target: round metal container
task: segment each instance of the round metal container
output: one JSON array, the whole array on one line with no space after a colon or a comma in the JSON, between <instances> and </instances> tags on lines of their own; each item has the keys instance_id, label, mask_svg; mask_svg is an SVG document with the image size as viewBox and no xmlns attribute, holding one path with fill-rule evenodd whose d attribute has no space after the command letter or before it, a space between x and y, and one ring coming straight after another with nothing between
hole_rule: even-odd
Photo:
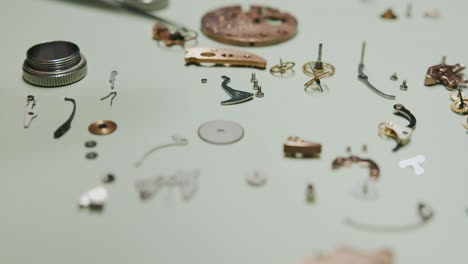
<instances>
[{"instance_id":1,"label":"round metal container","mask_svg":"<svg viewBox=\"0 0 468 264\"><path fill-rule=\"evenodd\" d=\"M27 52L27 57L23 65L23 76L24 80L33 85L44 87L56 87L68 85L78 81L85 77L87 73L87 63L78 46L74 43L63 41L53 41L51 42L41 43L30 48Z\"/></svg>"}]
</instances>

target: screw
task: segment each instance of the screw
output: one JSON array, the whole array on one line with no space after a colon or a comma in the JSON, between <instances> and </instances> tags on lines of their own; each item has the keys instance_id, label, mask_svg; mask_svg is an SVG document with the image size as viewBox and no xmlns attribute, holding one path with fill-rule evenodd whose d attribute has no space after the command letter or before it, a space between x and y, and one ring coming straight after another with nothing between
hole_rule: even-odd
<instances>
[{"instance_id":1,"label":"screw","mask_svg":"<svg viewBox=\"0 0 468 264\"><path fill-rule=\"evenodd\" d=\"M407 83L405 79L401 85L400 84L400 89L405 91L406 90L408 89Z\"/></svg>"},{"instance_id":2,"label":"screw","mask_svg":"<svg viewBox=\"0 0 468 264\"><path fill-rule=\"evenodd\" d=\"M322 55L322 43L320 43L319 46L318 57L317 61L314 66L315 69L318 70L323 70Z\"/></svg>"},{"instance_id":3,"label":"screw","mask_svg":"<svg viewBox=\"0 0 468 264\"><path fill-rule=\"evenodd\" d=\"M258 84L258 80L255 79L253 82L254 83L253 88L253 90L258 90L258 86L259 88Z\"/></svg>"},{"instance_id":4,"label":"screw","mask_svg":"<svg viewBox=\"0 0 468 264\"><path fill-rule=\"evenodd\" d=\"M97 142L93 140L89 140L91 141L86 141L85 143L85 147L89 148L93 148L94 147L97 145Z\"/></svg>"},{"instance_id":5,"label":"screw","mask_svg":"<svg viewBox=\"0 0 468 264\"><path fill-rule=\"evenodd\" d=\"M368 149L367 145L363 145L362 148L362 152L367 153Z\"/></svg>"},{"instance_id":6,"label":"screw","mask_svg":"<svg viewBox=\"0 0 468 264\"><path fill-rule=\"evenodd\" d=\"M262 91L261 86L258 86L258 89L255 95L257 98L261 98L264 97L264 93Z\"/></svg>"},{"instance_id":7,"label":"screw","mask_svg":"<svg viewBox=\"0 0 468 264\"><path fill-rule=\"evenodd\" d=\"M253 83L256 79L256 74L254 73L252 73L251 78L251 80L249 80Z\"/></svg>"},{"instance_id":8,"label":"screw","mask_svg":"<svg viewBox=\"0 0 468 264\"><path fill-rule=\"evenodd\" d=\"M203 83L207 83L207 79L206 78L202 78L204 79L201 79L202 84Z\"/></svg>"},{"instance_id":9,"label":"screw","mask_svg":"<svg viewBox=\"0 0 468 264\"><path fill-rule=\"evenodd\" d=\"M397 73L393 73L390 78L392 81L397 81L398 79Z\"/></svg>"},{"instance_id":10,"label":"screw","mask_svg":"<svg viewBox=\"0 0 468 264\"><path fill-rule=\"evenodd\" d=\"M306 198L307 202L312 203L316 202L315 201L315 189L313 185L314 184L309 184L307 185L306 194Z\"/></svg>"},{"instance_id":11,"label":"screw","mask_svg":"<svg viewBox=\"0 0 468 264\"><path fill-rule=\"evenodd\" d=\"M98 155L96 152L90 152L86 154L86 158L92 160L92 159L96 159Z\"/></svg>"}]
</instances>

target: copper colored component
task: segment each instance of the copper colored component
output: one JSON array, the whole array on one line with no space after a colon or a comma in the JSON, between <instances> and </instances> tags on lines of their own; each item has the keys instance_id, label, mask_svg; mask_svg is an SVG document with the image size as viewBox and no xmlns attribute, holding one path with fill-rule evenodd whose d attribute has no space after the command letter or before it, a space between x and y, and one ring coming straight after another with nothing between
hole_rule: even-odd
<instances>
[{"instance_id":1,"label":"copper colored component","mask_svg":"<svg viewBox=\"0 0 468 264\"><path fill-rule=\"evenodd\" d=\"M393 253L388 249L381 250L377 252L373 253L369 253L363 252L359 250L348 247L344 247L337 250L332 254L326 255L321 255L317 257L310 257L303 260L300 264L358 264L393 264Z\"/></svg>"},{"instance_id":2,"label":"copper colored component","mask_svg":"<svg viewBox=\"0 0 468 264\"><path fill-rule=\"evenodd\" d=\"M240 50L227 48L218 48L196 47L192 48L186 49L185 61L187 65L188 64L213 63L217 65L234 66L245 66L258 68L262 69L266 69L266 60L258 55Z\"/></svg>"},{"instance_id":3,"label":"copper colored component","mask_svg":"<svg viewBox=\"0 0 468 264\"><path fill-rule=\"evenodd\" d=\"M297 33L297 20L291 15L269 7L252 5L248 11L243 11L241 6L232 6L220 8L209 12L202 17L202 32L209 37L217 41L230 44L242 46L264 46L276 44L291 39Z\"/></svg>"},{"instance_id":4,"label":"copper colored component","mask_svg":"<svg viewBox=\"0 0 468 264\"><path fill-rule=\"evenodd\" d=\"M166 46L170 46L177 45L184 46L184 44L188 41L189 41L193 40L197 38L197 33L186 29L183 33L180 31L171 32L170 29L163 23L159 22L154 25L153 30L153 39L158 41L162 41L164 42Z\"/></svg>"},{"instance_id":5,"label":"copper colored component","mask_svg":"<svg viewBox=\"0 0 468 264\"><path fill-rule=\"evenodd\" d=\"M449 65L445 64L445 57L441 64L435 65L430 67L427 72L424 83L426 86L430 86L438 84L442 84L447 86L450 88L457 88L459 84L467 83L468 81L465 80L461 71L465 70L465 66L461 64Z\"/></svg>"},{"instance_id":6,"label":"copper colored component","mask_svg":"<svg viewBox=\"0 0 468 264\"><path fill-rule=\"evenodd\" d=\"M117 129L117 125L115 122L107 120L99 120L90 124L88 128L89 132L95 135L107 135L112 133Z\"/></svg>"},{"instance_id":7,"label":"copper colored component","mask_svg":"<svg viewBox=\"0 0 468 264\"><path fill-rule=\"evenodd\" d=\"M321 154L322 146L321 144L317 143L310 142L302 139L298 137L289 137L283 146L284 154L289 157L294 157L298 154L300 154L304 157L308 157L315 156Z\"/></svg>"},{"instance_id":8,"label":"copper colored component","mask_svg":"<svg viewBox=\"0 0 468 264\"><path fill-rule=\"evenodd\" d=\"M396 16L391 8L387 9L381 16L381 18L388 20L393 20L397 19L397 16Z\"/></svg>"},{"instance_id":9,"label":"copper colored component","mask_svg":"<svg viewBox=\"0 0 468 264\"><path fill-rule=\"evenodd\" d=\"M380 175L380 170L378 166L373 160L369 159L362 159L356 156L351 156L347 158L343 157L339 157L334 160L332 164L332 169L336 170L337 169L344 167L351 167L352 164L357 164L363 167L369 168L370 172L370 177L377 179Z\"/></svg>"}]
</instances>

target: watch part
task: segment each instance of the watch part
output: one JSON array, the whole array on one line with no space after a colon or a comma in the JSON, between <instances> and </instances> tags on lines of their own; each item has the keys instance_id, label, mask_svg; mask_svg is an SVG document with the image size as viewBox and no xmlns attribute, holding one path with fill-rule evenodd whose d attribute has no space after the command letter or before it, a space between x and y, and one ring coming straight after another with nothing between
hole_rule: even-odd
<instances>
[{"instance_id":1,"label":"watch part","mask_svg":"<svg viewBox=\"0 0 468 264\"><path fill-rule=\"evenodd\" d=\"M452 92L450 96L450 100L454 102L458 100L462 100L463 97L464 99L464 93L460 90L462 89L458 89L458 91L456 91Z\"/></svg>"},{"instance_id":2,"label":"watch part","mask_svg":"<svg viewBox=\"0 0 468 264\"><path fill-rule=\"evenodd\" d=\"M364 72L364 61L366 45L366 42L363 42L361 52L361 59L360 63L358 67L358 79L363 83L372 91L378 95L386 99L393 100L395 99L395 96L393 95L386 94L378 89L369 82L368 77Z\"/></svg>"},{"instance_id":3,"label":"watch part","mask_svg":"<svg viewBox=\"0 0 468 264\"><path fill-rule=\"evenodd\" d=\"M228 48L215 48L195 47L186 49L185 60L185 64L192 64L211 63L216 65L231 66L237 66L252 67L261 69L265 69L267 63L265 59L255 54L239 50Z\"/></svg>"},{"instance_id":4,"label":"watch part","mask_svg":"<svg viewBox=\"0 0 468 264\"><path fill-rule=\"evenodd\" d=\"M56 87L68 85L76 82L84 78L87 73L87 63L78 46L73 43L65 41L52 41L38 44L30 48L27 52L27 57L23 65L23 77L25 81L33 85L43 87Z\"/></svg>"},{"instance_id":5,"label":"watch part","mask_svg":"<svg viewBox=\"0 0 468 264\"><path fill-rule=\"evenodd\" d=\"M378 251L374 253L369 253L349 247L344 247L337 249L334 253L325 255L320 255L316 257L309 257L300 262L300 264L394 264L393 258L394 260L393 254L390 250L386 249Z\"/></svg>"},{"instance_id":6,"label":"watch part","mask_svg":"<svg viewBox=\"0 0 468 264\"><path fill-rule=\"evenodd\" d=\"M438 84L446 85L450 89L456 89L459 85L468 83L468 81L464 79L462 71L465 69L465 66L461 64L449 65L446 64L446 57L443 57L441 64L435 65L430 67L427 72L424 83L426 86L430 86Z\"/></svg>"},{"instance_id":7,"label":"watch part","mask_svg":"<svg viewBox=\"0 0 468 264\"><path fill-rule=\"evenodd\" d=\"M298 137L289 137L285 143L283 145L283 151L285 156L290 157L313 157L318 156L320 155L322 150L322 146L320 143L316 143L304 140Z\"/></svg>"},{"instance_id":8,"label":"watch part","mask_svg":"<svg viewBox=\"0 0 468 264\"><path fill-rule=\"evenodd\" d=\"M386 20L396 20L398 18L395 14L391 8L387 9L381 16L381 18L382 18Z\"/></svg>"},{"instance_id":9,"label":"watch part","mask_svg":"<svg viewBox=\"0 0 468 264\"><path fill-rule=\"evenodd\" d=\"M247 176L246 178L246 182L250 185L258 187L261 186L265 185L267 183L268 177L263 173L259 171L255 171L254 173Z\"/></svg>"},{"instance_id":10,"label":"watch part","mask_svg":"<svg viewBox=\"0 0 468 264\"><path fill-rule=\"evenodd\" d=\"M206 78L202 78L201 81L203 83L207 83L207 79Z\"/></svg>"},{"instance_id":11,"label":"watch part","mask_svg":"<svg viewBox=\"0 0 468 264\"><path fill-rule=\"evenodd\" d=\"M312 204L316 202L316 194L315 189L313 184L308 184L306 190L306 201L310 204Z\"/></svg>"},{"instance_id":12,"label":"watch part","mask_svg":"<svg viewBox=\"0 0 468 264\"><path fill-rule=\"evenodd\" d=\"M111 173L106 173L108 174L104 175L101 179L103 183L110 183L114 182L116 177L115 176L115 175Z\"/></svg>"},{"instance_id":13,"label":"watch part","mask_svg":"<svg viewBox=\"0 0 468 264\"><path fill-rule=\"evenodd\" d=\"M198 133L199 137L203 140L209 143L221 145L226 144L231 144L236 142L242 139L244 135L244 129L240 125L236 123L231 121L220 120L211 121L207 122L200 126Z\"/></svg>"},{"instance_id":14,"label":"watch part","mask_svg":"<svg viewBox=\"0 0 468 264\"><path fill-rule=\"evenodd\" d=\"M187 28L178 28L174 30L170 30L170 28L165 24L161 22L157 22L153 28L153 39L157 41L162 41L166 46L170 47L176 45L185 46L185 43L191 41L196 41L198 36L197 32Z\"/></svg>"},{"instance_id":15,"label":"watch part","mask_svg":"<svg viewBox=\"0 0 468 264\"><path fill-rule=\"evenodd\" d=\"M408 88L406 80L404 80L402 84L400 86L400 90L406 91Z\"/></svg>"},{"instance_id":16,"label":"watch part","mask_svg":"<svg viewBox=\"0 0 468 264\"><path fill-rule=\"evenodd\" d=\"M258 86L257 92L255 94L256 97L259 98L263 98L264 96L264 92L262 90L261 86Z\"/></svg>"},{"instance_id":17,"label":"watch part","mask_svg":"<svg viewBox=\"0 0 468 264\"><path fill-rule=\"evenodd\" d=\"M431 220L434 216L434 212L432 208L428 205L424 203L419 203L417 207L418 221L413 223L398 225L377 225L359 222L354 220L350 218L345 218L345 224L351 227L365 231L378 232L404 232L413 230L423 226Z\"/></svg>"},{"instance_id":18,"label":"watch part","mask_svg":"<svg viewBox=\"0 0 468 264\"><path fill-rule=\"evenodd\" d=\"M36 115L33 111L34 106L35 108L36 102L35 97L32 95L28 95L27 97L25 110L24 117L24 128L29 128L30 125L33 119L37 117L37 113Z\"/></svg>"},{"instance_id":19,"label":"watch part","mask_svg":"<svg viewBox=\"0 0 468 264\"><path fill-rule=\"evenodd\" d=\"M282 77L285 73L289 71L294 72L293 67L294 69L295 63L293 62L283 62L281 58L280 59L280 63L270 68L270 73L275 76L279 76Z\"/></svg>"},{"instance_id":20,"label":"watch part","mask_svg":"<svg viewBox=\"0 0 468 264\"><path fill-rule=\"evenodd\" d=\"M254 94L253 93L236 90L228 86L228 82L229 83L231 79L229 77L225 76L220 76L223 80L222 85L223 90L232 98L221 102L221 105L230 105L242 103L250 100L253 99Z\"/></svg>"},{"instance_id":21,"label":"watch part","mask_svg":"<svg viewBox=\"0 0 468 264\"><path fill-rule=\"evenodd\" d=\"M113 70L110 75L109 81L111 85L111 89L114 89L116 77L118 73L117 71Z\"/></svg>"},{"instance_id":22,"label":"watch part","mask_svg":"<svg viewBox=\"0 0 468 264\"><path fill-rule=\"evenodd\" d=\"M425 171L423 167L420 165L423 164L425 161L425 156L421 155L419 155L412 158L405 160L400 161L399 163L399 167L402 168L412 167L416 175L422 175Z\"/></svg>"},{"instance_id":23,"label":"watch part","mask_svg":"<svg viewBox=\"0 0 468 264\"><path fill-rule=\"evenodd\" d=\"M111 108L113 104L113 101L117 95L117 92L113 91L111 92L107 95L103 97L100 99L101 101L105 100L110 97L111 97L110 104Z\"/></svg>"},{"instance_id":24,"label":"watch part","mask_svg":"<svg viewBox=\"0 0 468 264\"><path fill-rule=\"evenodd\" d=\"M241 6L229 6L210 11L202 17L202 32L209 37L217 41L229 44L243 46L263 46L272 45L286 41L290 39L296 35L298 24L296 18L289 14L270 7L252 5L249 10L244 11Z\"/></svg>"},{"instance_id":25,"label":"watch part","mask_svg":"<svg viewBox=\"0 0 468 264\"><path fill-rule=\"evenodd\" d=\"M71 128L71 124L74 118L76 110L76 103L74 99L65 97L64 100L67 101L71 102L73 104L73 108L72 112L70 116L54 133L54 138L57 139L61 137Z\"/></svg>"},{"instance_id":26,"label":"watch part","mask_svg":"<svg viewBox=\"0 0 468 264\"><path fill-rule=\"evenodd\" d=\"M390 78L392 81L397 81L398 79L397 73L393 73Z\"/></svg>"},{"instance_id":27,"label":"watch part","mask_svg":"<svg viewBox=\"0 0 468 264\"><path fill-rule=\"evenodd\" d=\"M468 98L463 98L463 100L462 101L458 100L452 103L451 108L451 110L455 113L462 115L467 115L468 113Z\"/></svg>"},{"instance_id":28,"label":"watch part","mask_svg":"<svg viewBox=\"0 0 468 264\"><path fill-rule=\"evenodd\" d=\"M93 140L89 140L91 141L86 141L85 143L85 147L88 148L93 148L97 146L97 142Z\"/></svg>"},{"instance_id":29,"label":"watch part","mask_svg":"<svg viewBox=\"0 0 468 264\"><path fill-rule=\"evenodd\" d=\"M80 196L79 201L79 206L82 208L96 209L99 210L103 209L103 208L106 203L108 199L108 193L107 189L101 186L98 186L86 192Z\"/></svg>"},{"instance_id":30,"label":"watch part","mask_svg":"<svg viewBox=\"0 0 468 264\"><path fill-rule=\"evenodd\" d=\"M147 151L138 162L135 163L135 167L140 167L146 159L148 157L154 153L155 152L162 149L175 146L183 146L188 145L188 139L185 138L177 135L173 135L172 138L172 142L165 144L157 146Z\"/></svg>"},{"instance_id":31,"label":"watch part","mask_svg":"<svg viewBox=\"0 0 468 264\"><path fill-rule=\"evenodd\" d=\"M351 155L353 156L347 157L337 157L332 163L332 169L335 170L345 167L351 167L351 165L356 164L360 166L360 167L364 167L369 169L369 175L371 178L378 179L380 175L380 169L376 162L370 159L363 159L357 156Z\"/></svg>"},{"instance_id":32,"label":"watch part","mask_svg":"<svg viewBox=\"0 0 468 264\"><path fill-rule=\"evenodd\" d=\"M116 131L118 125L114 122L109 120L97 120L89 125L88 130L91 134L98 135L107 135L111 134Z\"/></svg>"},{"instance_id":33,"label":"watch part","mask_svg":"<svg viewBox=\"0 0 468 264\"><path fill-rule=\"evenodd\" d=\"M395 109L394 114L402 117L408 120L409 122L408 126L404 127L398 124L391 122L384 122L380 123L378 127L380 135L386 136L394 139L397 143L396 147L392 150L395 152L408 143L414 130L416 126L416 119L414 115L407 109L403 105L399 104L395 104L393 108Z\"/></svg>"},{"instance_id":34,"label":"watch part","mask_svg":"<svg viewBox=\"0 0 468 264\"><path fill-rule=\"evenodd\" d=\"M98 153L96 152L89 152L86 154L86 158L90 160L93 160L97 158L98 157Z\"/></svg>"}]
</instances>

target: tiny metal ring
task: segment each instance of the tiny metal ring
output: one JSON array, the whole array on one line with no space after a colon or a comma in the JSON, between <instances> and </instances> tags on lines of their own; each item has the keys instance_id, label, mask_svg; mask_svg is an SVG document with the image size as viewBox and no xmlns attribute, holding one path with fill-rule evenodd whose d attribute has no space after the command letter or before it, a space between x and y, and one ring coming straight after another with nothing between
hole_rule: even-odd
<instances>
[{"instance_id":1,"label":"tiny metal ring","mask_svg":"<svg viewBox=\"0 0 468 264\"><path fill-rule=\"evenodd\" d=\"M317 71L319 74L320 75L324 72L328 73L330 75L324 76L321 78L325 78L333 76L335 74L336 70L334 66L328 63L323 63L323 70ZM315 76L315 73L310 71L308 68L308 66L314 64L315 66L316 62L315 61L311 61L304 64L302 68L304 73L309 76Z\"/></svg>"}]
</instances>

